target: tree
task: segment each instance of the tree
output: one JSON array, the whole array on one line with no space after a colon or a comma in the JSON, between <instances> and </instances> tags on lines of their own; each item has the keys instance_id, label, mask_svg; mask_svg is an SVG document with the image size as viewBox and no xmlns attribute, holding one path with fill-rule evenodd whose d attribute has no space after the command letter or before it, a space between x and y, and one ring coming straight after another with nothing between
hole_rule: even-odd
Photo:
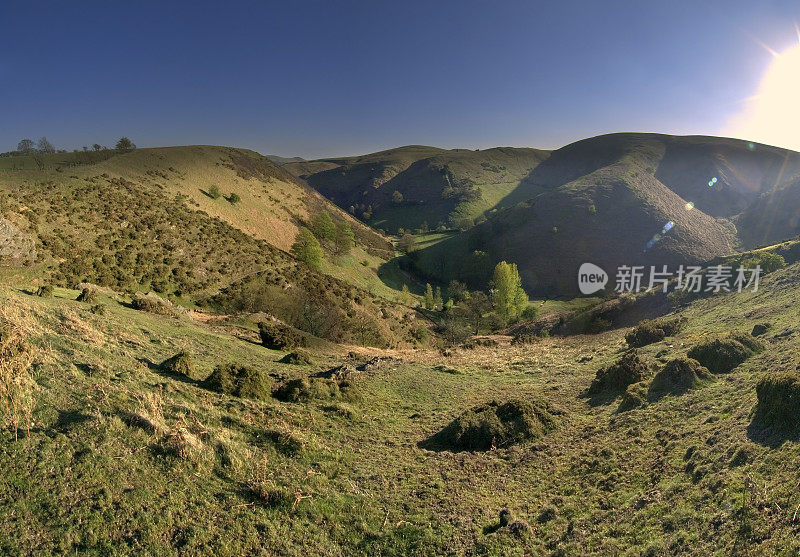
<instances>
[{"instance_id":1,"label":"tree","mask_svg":"<svg viewBox=\"0 0 800 557\"><path fill-rule=\"evenodd\" d=\"M402 193L396 190L393 192L392 199L393 203L397 204L401 204L402 203L404 198L403 197Z\"/></svg>"},{"instance_id":2,"label":"tree","mask_svg":"<svg viewBox=\"0 0 800 557\"><path fill-rule=\"evenodd\" d=\"M413 298L407 285L405 284L404 283L402 288L401 295L401 299L402 303L409 304L410 304L413 299Z\"/></svg>"},{"instance_id":3,"label":"tree","mask_svg":"<svg viewBox=\"0 0 800 557\"><path fill-rule=\"evenodd\" d=\"M95 144L92 145L92 149L95 151L99 151L103 149L102 148L100 144L95 143Z\"/></svg>"},{"instance_id":4,"label":"tree","mask_svg":"<svg viewBox=\"0 0 800 557\"><path fill-rule=\"evenodd\" d=\"M56 152L54 146L43 136L38 140L37 144L37 148L38 152L45 154L51 154Z\"/></svg>"},{"instance_id":5,"label":"tree","mask_svg":"<svg viewBox=\"0 0 800 557\"><path fill-rule=\"evenodd\" d=\"M290 250L296 258L315 270L321 270L323 252L319 242L311 231L307 227L302 227L299 232L295 242Z\"/></svg>"},{"instance_id":6,"label":"tree","mask_svg":"<svg viewBox=\"0 0 800 557\"><path fill-rule=\"evenodd\" d=\"M494 271L492 283L492 297L497 314L501 317L507 320L513 320L519 317L522 312L528 305L528 297L522 287L520 278L516 264L510 264L504 261L502 261L497 264Z\"/></svg>"},{"instance_id":7,"label":"tree","mask_svg":"<svg viewBox=\"0 0 800 557\"><path fill-rule=\"evenodd\" d=\"M456 280L451 280L447 288L448 294L456 304L466 301L470 297L466 284L460 281Z\"/></svg>"},{"instance_id":8,"label":"tree","mask_svg":"<svg viewBox=\"0 0 800 557\"><path fill-rule=\"evenodd\" d=\"M441 289L438 285L435 289L434 300L434 307L437 308L442 308L443 306L443 299Z\"/></svg>"},{"instance_id":9,"label":"tree","mask_svg":"<svg viewBox=\"0 0 800 557\"><path fill-rule=\"evenodd\" d=\"M336 225L328 212L324 211L314 216L311 225L311 230L318 239L324 241L334 241L336 233Z\"/></svg>"},{"instance_id":10,"label":"tree","mask_svg":"<svg viewBox=\"0 0 800 557\"><path fill-rule=\"evenodd\" d=\"M129 151L135 149L136 147L129 138L123 136L117 141L116 146L116 150L124 152Z\"/></svg>"},{"instance_id":11,"label":"tree","mask_svg":"<svg viewBox=\"0 0 800 557\"><path fill-rule=\"evenodd\" d=\"M213 199L219 199L221 196L221 192L220 188L216 185L211 185L208 191L208 195Z\"/></svg>"},{"instance_id":12,"label":"tree","mask_svg":"<svg viewBox=\"0 0 800 557\"><path fill-rule=\"evenodd\" d=\"M343 222L336 228L335 241L336 254L342 255L349 254L354 245L354 234L348 222Z\"/></svg>"},{"instance_id":13,"label":"tree","mask_svg":"<svg viewBox=\"0 0 800 557\"><path fill-rule=\"evenodd\" d=\"M425 294L423 300L423 306L429 310L433 310L435 306L434 294L430 283L426 283L426 289Z\"/></svg>"},{"instance_id":14,"label":"tree","mask_svg":"<svg viewBox=\"0 0 800 557\"><path fill-rule=\"evenodd\" d=\"M33 153L35 150L35 146L34 142L30 139L23 139L18 143L17 150L19 153L27 155Z\"/></svg>"},{"instance_id":15,"label":"tree","mask_svg":"<svg viewBox=\"0 0 800 557\"><path fill-rule=\"evenodd\" d=\"M415 238L413 235L406 233L398 240L397 245L397 249L401 252L406 254L411 252L415 244Z\"/></svg>"},{"instance_id":16,"label":"tree","mask_svg":"<svg viewBox=\"0 0 800 557\"><path fill-rule=\"evenodd\" d=\"M492 303L488 296L483 291L478 291L470 294L469 298L465 303L466 309L469 315L474 333L479 334L481 324L485 315L492 310Z\"/></svg>"}]
</instances>

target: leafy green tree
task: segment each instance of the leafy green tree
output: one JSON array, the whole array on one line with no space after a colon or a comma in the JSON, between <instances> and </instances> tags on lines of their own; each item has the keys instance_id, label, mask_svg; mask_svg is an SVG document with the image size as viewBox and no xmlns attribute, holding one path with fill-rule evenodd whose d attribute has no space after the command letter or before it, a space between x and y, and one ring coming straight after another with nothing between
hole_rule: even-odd
<instances>
[{"instance_id":1,"label":"leafy green tree","mask_svg":"<svg viewBox=\"0 0 800 557\"><path fill-rule=\"evenodd\" d=\"M400 238L397 243L397 249L401 252L406 254L411 252L415 244L415 238L412 234L405 233Z\"/></svg>"},{"instance_id":2,"label":"leafy green tree","mask_svg":"<svg viewBox=\"0 0 800 557\"><path fill-rule=\"evenodd\" d=\"M492 303L488 296L482 291L472 292L468 299L464 303L471 322L472 328L475 334L479 334L480 329L485 315L492 310Z\"/></svg>"},{"instance_id":3,"label":"leafy green tree","mask_svg":"<svg viewBox=\"0 0 800 557\"><path fill-rule=\"evenodd\" d=\"M449 297L457 304L466 301L470 297L468 289L466 284L460 281L456 280L452 280L449 284L447 289Z\"/></svg>"},{"instance_id":4,"label":"leafy green tree","mask_svg":"<svg viewBox=\"0 0 800 557\"><path fill-rule=\"evenodd\" d=\"M406 304L410 304L413 299L412 295L407 285L403 283L401 294L401 301Z\"/></svg>"},{"instance_id":5,"label":"leafy green tree","mask_svg":"<svg viewBox=\"0 0 800 557\"><path fill-rule=\"evenodd\" d=\"M328 212L324 211L314 216L311 225L311 229L315 236L321 241L335 241L336 231L336 226L331 216Z\"/></svg>"},{"instance_id":6,"label":"leafy green tree","mask_svg":"<svg viewBox=\"0 0 800 557\"><path fill-rule=\"evenodd\" d=\"M423 300L423 304L426 309L433 310L435 306L435 302L433 290L429 282L426 285L426 291Z\"/></svg>"},{"instance_id":7,"label":"leafy green tree","mask_svg":"<svg viewBox=\"0 0 800 557\"><path fill-rule=\"evenodd\" d=\"M350 253L354 245L354 234L348 222L343 222L338 226L336 227L335 242L336 254L343 255Z\"/></svg>"},{"instance_id":8,"label":"leafy green tree","mask_svg":"<svg viewBox=\"0 0 800 557\"><path fill-rule=\"evenodd\" d=\"M302 227L299 232L294 244L291 249L294 256L299 260L303 262L313 269L317 270L321 270L323 252L319 242L314 235L308 228Z\"/></svg>"},{"instance_id":9,"label":"leafy green tree","mask_svg":"<svg viewBox=\"0 0 800 557\"><path fill-rule=\"evenodd\" d=\"M119 151L126 152L135 149L136 147L130 139L124 136L117 141L116 145L116 149Z\"/></svg>"},{"instance_id":10,"label":"leafy green tree","mask_svg":"<svg viewBox=\"0 0 800 557\"><path fill-rule=\"evenodd\" d=\"M519 317L522 312L528 305L528 297L522 287L520 278L516 264L510 264L502 260L496 265L493 276L492 285L492 300L494 304L495 310L499 316L507 320L513 320Z\"/></svg>"}]
</instances>

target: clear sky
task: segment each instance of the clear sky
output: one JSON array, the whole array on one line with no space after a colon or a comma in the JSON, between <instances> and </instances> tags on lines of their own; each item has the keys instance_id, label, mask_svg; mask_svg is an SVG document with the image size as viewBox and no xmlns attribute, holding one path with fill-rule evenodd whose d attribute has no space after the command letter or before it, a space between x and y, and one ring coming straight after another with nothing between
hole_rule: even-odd
<instances>
[{"instance_id":1,"label":"clear sky","mask_svg":"<svg viewBox=\"0 0 800 557\"><path fill-rule=\"evenodd\" d=\"M555 148L580 138L616 131L646 131L683 134L767 135L751 139L788 144L800 129L781 134L781 114L761 115L753 99L776 59L761 43L780 53L798 46L795 22L800 20L800 1L766 0L704 2L646 1L402 1L295 0L280 2L2 2L0 9L0 152L14 149L20 138L46 136L56 147L71 149L98 142L109 145L125 134L140 146L215 144L249 147L263 153L310 157L363 153L406 144L475 148L503 145ZM777 109L800 111L799 78L776 77L798 93Z\"/></svg>"}]
</instances>

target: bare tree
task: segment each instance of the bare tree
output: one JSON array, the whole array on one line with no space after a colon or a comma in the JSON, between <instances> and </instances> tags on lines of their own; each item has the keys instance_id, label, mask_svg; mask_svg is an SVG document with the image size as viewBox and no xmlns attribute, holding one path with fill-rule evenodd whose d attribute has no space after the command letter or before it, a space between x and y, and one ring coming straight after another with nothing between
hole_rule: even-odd
<instances>
[{"instance_id":1,"label":"bare tree","mask_svg":"<svg viewBox=\"0 0 800 557\"><path fill-rule=\"evenodd\" d=\"M37 149L40 153L47 154L55 153L56 151L53 145L48 141L46 137L42 136L38 141L37 145Z\"/></svg>"},{"instance_id":2,"label":"bare tree","mask_svg":"<svg viewBox=\"0 0 800 557\"><path fill-rule=\"evenodd\" d=\"M30 139L24 139L19 142L17 147L17 151L22 154L32 154L35 150L35 146L34 142Z\"/></svg>"}]
</instances>

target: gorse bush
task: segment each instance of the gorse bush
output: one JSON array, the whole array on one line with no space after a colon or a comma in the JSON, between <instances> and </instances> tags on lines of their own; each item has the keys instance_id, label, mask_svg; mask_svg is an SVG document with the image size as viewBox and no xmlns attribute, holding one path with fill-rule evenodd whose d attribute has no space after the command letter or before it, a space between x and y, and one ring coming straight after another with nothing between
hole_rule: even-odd
<instances>
[{"instance_id":1,"label":"gorse bush","mask_svg":"<svg viewBox=\"0 0 800 557\"><path fill-rule=\"evenodd\" d=\"M288 326L275 322L262 322L258 324L260 338L263 346L273 350L281 350L307 346L308 342L305 336L301 333Z\"/></svg>"},{"instance_id":2,"label":"gorse bush","mask_svg":"<svg viewBox=\"0 0 800 557\"><path fill-rule=\"evenodd\" d=\"M668 395L681 395L696 387L700 386L703 382L713 378L710 372L697 361L690 358L677 358L668 362L658 374L654 377L649 389L649 398L656 399Z\"/></svg>"},{"instance_id":3,"label":"gorse bush","mask_svg":"<svg viewBox=\"0 0 800 557\"><path fill-rule=\"evenodd\" d=\"M588 390L588 394L597 394L604 391L622 391L632 384L640 382L648 378L650 371L650 367L640 356L636 350L631 350L624 355L616 362L610 366L598 370L594 379Z\"/></svg>"},{"instance_id":4,"label":"gorse bush","mask_svg":"<svg viewBox=\"0 0 800 557\"><path fill-rule=\"evenodd\" d=\"M195 379L195 369L193 359L188 352L182 351L165 360L159 365L159 369L167 373L184 376L188 378Z\"/></svg>"},{"instance_id":5,"label":"gorse bush","mask_svg":"<svg viewBox=\"0 0 800 557\"><path fill-rule=\"evenodd\" d=\"M694 359L714 373L728 373L754 354L763 350L764 346L761 342L748 335L732 335L727 337L714 339L696 346L689 350L688 357Z\"/></svg>"},{"instance_id":6,"label":"gorse bush","mask_svg":"<svg viewBox=\"0 0 800 557\"><path fill-rule=\"evenodd\" d=\"M625 339L629 346L633 348L645 346L662 340L667 337L673 336L679 332L687 322L686 318L682 317L678 317L670 319L645 320L626 335Z\"/></svg>"},{"instance_id":7,"label":"gorse bush","mask_svg":"<svg viewBox=\"0 0 800 557\"><path fill-rule=\"evenodd\" d=\"M771 373L760 379L756 387L757 401L754 417L754 422L763 426L768 426L780 431L797 430L800 425L798 418L800 414L800 371Z\"/></svg>"},{"instance_id":8,"label":"gorse bush","mask_svg":"<svg viewBox=\"0 0 800 557\"><path fill-rule=\"evenodd\" d=\"M248 367L238 366L234 364L228 364L215 367L210 376L203 381L202 385L209 390L238 397L259 400L263 400L269 397L271 393L271 387L267 375L262 371Z\"/></svg>"}]
</instances>

